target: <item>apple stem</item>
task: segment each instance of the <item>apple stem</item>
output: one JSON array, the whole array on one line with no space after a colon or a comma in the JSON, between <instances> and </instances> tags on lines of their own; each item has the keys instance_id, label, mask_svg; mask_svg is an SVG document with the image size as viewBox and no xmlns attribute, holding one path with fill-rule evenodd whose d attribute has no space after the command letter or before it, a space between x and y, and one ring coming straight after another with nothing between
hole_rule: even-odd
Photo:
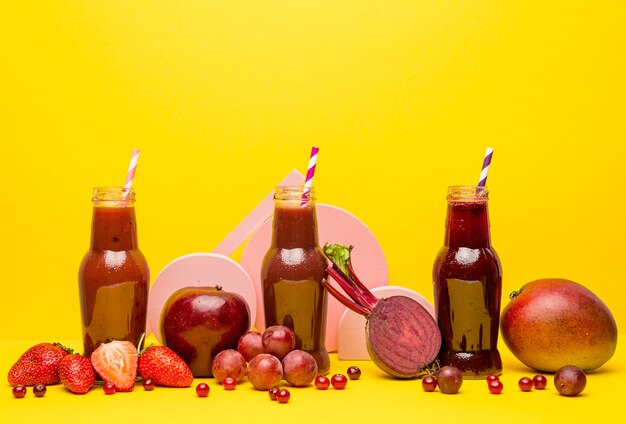
<instances>
[{"instance_id":1,"label":"apple stem","mask_svg":"<svg viewBox=\"0 0 626 424\"><path fill-rule=\"evenodd\" d=\"M514 300L515 298L521 294L521 291L515 291L511 292L509 296L510 300Z\"/></svg>"}]
</instances>

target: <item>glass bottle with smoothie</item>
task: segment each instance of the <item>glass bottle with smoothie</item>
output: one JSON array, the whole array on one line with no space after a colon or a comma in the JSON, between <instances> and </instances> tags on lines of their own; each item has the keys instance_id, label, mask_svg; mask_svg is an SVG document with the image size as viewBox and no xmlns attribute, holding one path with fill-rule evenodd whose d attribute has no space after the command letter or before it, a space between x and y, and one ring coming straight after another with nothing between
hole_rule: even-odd
<instances>
[{"instance_id":1,"label":"glass bottle with smoothie","mask_svg":"<svg viewBox=\"0 0 626 424\"><path fill-rule=\"evenodd\" d=\"M284 325L292 329L296 336L296 348L309 352L316 360L319 374L327 374L330 368L330 362L325 343L327 293L320 281L328 277L326 272L327 260L319 246L314 192L312 188L303 198L304 187L296 186L276 187L272 240L271 245L264 258L261 272L266 326L277 325Z\"/></svg>"},{"instance_id":2,"label":"glass bottle with smoothie","mask_svg":"<svg viewBox=\"0 0 626 424\"><path fill-rule=\"evenodd\" d=\"M461 370L465 378L481 378L489 374L500 374L502 370L501 358L497 348L499 326L502 272L500 261L491 244L488 211L488 192L485 187L467 186L451 186L448 191L448 202L445 241L435 260L433 271L434 297L437 320L442 334L442 345L439 357L442 365L453 365Z\"/></svg>"},{"instance_id":3,"label":"glass bottle with smoothie","mask_svg":"<svg viewBox=\"0 0 626 424\"><path fill-rule=\"evenodd\" d=\"M112 339L132 341L136 346L146 329L146 320L149 283L149 271L146 259L138 247L135 211L135 195L132 190L119 187L108 187L94 189L91 247L82 261L79 272L79 288L82 319L84 354L87 358L102 343Z\"/></svg>"}]
</instances>

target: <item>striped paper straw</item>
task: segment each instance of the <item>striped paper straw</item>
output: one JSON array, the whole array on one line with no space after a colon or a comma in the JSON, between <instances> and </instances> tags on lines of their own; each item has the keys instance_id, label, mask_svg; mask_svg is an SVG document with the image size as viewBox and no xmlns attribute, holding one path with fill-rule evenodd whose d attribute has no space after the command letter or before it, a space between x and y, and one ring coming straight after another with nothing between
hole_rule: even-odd
<instances>
[{"instance_id":1,"label":"striped paper straw","mask_svg":"<svg viewBox=\"0 0 626 424\"><path fill-rule=\"evenodd\" d=\"M308 195L312 186L316 165L319 150L320 149L314 146L311 150L311 153L308 165L307 171L302 198L301 206L304 206L307 202Z\"/></svg>"},{"instance_id":2,"label":"striped paper straw","mask_svg":"<svg viewBox=\"0 0 626 424\"><path fill-rule=\"evenodd\" d=\"M138 149L133 149L128 169L126 178L126 182L123 189L130 191L132 187L133 182L138 161L140 150Z\"/></svg>"},{"instance_id":3,"label":"striped paper straw","mask_svg":"<svg viewBox=\"0 0 626 424\"><path fill-rule=\"evenodd\" d=\"M487 180L489 168L491 162L494 149L489 147L486 150L484 159L481 172L480 175L478 186L485 186Z\"/></svg>"}]
</instances>

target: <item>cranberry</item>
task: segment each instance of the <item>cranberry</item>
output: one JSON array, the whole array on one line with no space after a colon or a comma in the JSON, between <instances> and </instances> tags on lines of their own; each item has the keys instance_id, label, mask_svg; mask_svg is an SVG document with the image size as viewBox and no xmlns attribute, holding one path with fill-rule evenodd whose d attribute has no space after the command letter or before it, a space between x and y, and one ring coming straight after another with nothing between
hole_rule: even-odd
<instances>
[{"instance_id":1,"label":"cranberry","mask_svg":"<svg viewBox=\"0 0 626 424\"><path fill-rule=\"evenodd\" d=\"M499 394L503 391L503 386L502 382L498 379L499 380L492 381L488 383L488 387L491 394Z\"/></svg>"},{"instance_id":2,"label":"cranberry","mask_svg":"<svg viewBox=\"0 0 626 424\"><path fill-rule=\"evenodd\" d=\"M498 376L494 374L490 374L486 376L486 380L488 384L489 383L492 381L499 381L499 376Z\"/></svg>"},{"instance_id":3,"label":"cranberry","mask_svg":"<svg viewBox=\"0 0 626 424\"><path fill-rule=\"evenodd\" d=\"M205 383L199 383L196 387L196 392L198 397L207 397L210 391L210 387Z\"/></svg>"},{"instance_id":4,"label":"cranberry","mask_svg":"<svg viewBox=\"0 0 626 424\"><path fill-rule=\"evenodd\" d=\"M281 389L277 392L276 396L276 400L277 399L279 403L286 403L288 402L290 398L290 394L289 390L285 389Z\"/></svg>"},{"instance_id":5,"label":"cranberry","mask_svg":"<svg viewBox=\"0 0 626 424\"><path fill-rule=\"evenodd\" d=\"M150 391L154 390L155 386L155 385L154 381L150 378L148 378L143 381L143 386L144 390L149 391Z\"/></svg>"},{"instance_id":6,"label":"cranberry","mask_svg":"<svg viewBox=\"0 0 626 424\"><path fill-rule=\"evenodd\" d=\"M276 396L280 389L276 386L270 388L268 392L271 400L277 400Z\"/></svg>"},{"instance_id":7,"label":"cranberry","mask_svg":"<svg viewBox=\"0 0 626 424\"><path fill-rule=\"evenodd\" d=\"M437 380L434 376L430 375L426 375L422 380L422 386L424 391L428 392L432 392L437 388L437 384L438 384Z\"/></svg>"},{"instance_id":8,"label":"cranberry","mask_svg":"<svg viewBox=\"0 0 626 424\"><path fill-rule=\"evenodd\" d=\"M115 393L116 393L116 388L114 384L109 382L108 382L103 385L103 390L106 395L111 395Z\"/></svg>"},{"instance_id":9,"label":"cranberry","mask_svg":"<svg viewBox=\"0 0 626 424\"><path fill-rule=\"evenodd\" d=\"M222 380L222 386L223 386L225 390L233 390L235 389L237 385L237 381L235 378L231 377L227 377Z\"/></svg>"},{"instance_id":10,"label":"cranberry","mask_svg":"<svg viewBox=\"0 0 626 424\"><path fill-rule=\"evenodd\" d=\"M544 375L540 374L538 374L533 377L533 382L535 389L541 390L546 388L548 383L547 379Z\"/></svg>"},{"instance_id":11,"label":"cranberry","mask_svg":"<svg viewBox=\"0 0 626 424\"><path fill-rule=\"evenodd\" d=\"M347 383L347 377L341 374L334 374L331 379L331 383L334 389L340 390L344 389Z\"/></svg>"},{"instance_id":12,"label":"cranberry","mask_svg":"<svg viewBox=\"0 0 626 424\"><path fill-rule=\"evenodd\" d=\"M357 380L359 379L361 375L361 371L359 367L357 366L350 366L347 370L347 374L351 381L352 380Z\"/></svg>"},{"instance_id":13,"label":"cranberry","mask_svg":"<svg viewBox=\"0 0 626 424\"><path fill-rule=\"evenodd\" d=\"M315 380L315 385L318 390L325 390L329 388L330 384L330 380L326 377L322 375L318 375Z\"/></svg>"},{"instance_id":14,"label":"cranberry","mask_svg":"<svg viewBox=\"0 0 626 424\"><path fill-rule=\"evenodd\" d=\"M33 388L33 393L35 396L36 397L43 397L46 393L47 389L45 385L40 383L38 384L36 384Z\"/></svg>"},{"instance_id":15,"label":"cranberry","mask_svg":"<svg viewBox=\"0 0 626 424\"><path fill-rule=\"evenodd\" d=\"M12 392L14 397L19 399L20 398L24 398L24 397L26 394L27 390L25 386L21 385L16 385L18 386L13 387Z\"/></svg>"},{"instance_id":16,"label":"cranberry","mask_svg":"<svg viewBox=\"0 0 626 424\"><path fill-rule=\"evenodd\" d=\"M523 377L518 381L518 385L521 391L526 392L528 392L532 390L533 386L533 380L532 380L528 377Z\"/></svg>"}]
</instances>

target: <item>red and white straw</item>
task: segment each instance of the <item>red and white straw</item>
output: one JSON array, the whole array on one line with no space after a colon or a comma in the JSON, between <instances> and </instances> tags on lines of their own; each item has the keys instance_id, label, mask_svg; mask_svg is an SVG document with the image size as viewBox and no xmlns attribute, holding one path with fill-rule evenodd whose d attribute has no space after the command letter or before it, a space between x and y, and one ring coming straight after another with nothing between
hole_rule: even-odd
<instances>
[{"instance_id":1,"label":"red and white straw","mask_svg":"<svg viewBox=\"0 0 626 424\"><path fill-rule=\"evenodd\" d=\"M132 155L130 160L127 174L126 178L126 182L123 188L129 191L131 191L133 183L139 155L140 151L139 149L133 149Z\"/></svg>"},{"instance_id":2,"label":"red and white straw","mask_svg":"<svg viewBox=\"0 0 626 424\"><path fill-rule=\"evenodd\" d=\"M485 186L487 180L489 168L491 162L494 149L489 147L486 150L484 159L481 172L480 175L478 186Z\"/></svg>"},{"instance_id":3,"label":"red and white straw","mask_svg":"<svg viewBox=\"0 0 626 424\"><path fill-rule=\"evenodd\" d=\"M313 184L313 180L318 156L319 148L314 146L311 150L311 153L308 165L304 188L302 196L302 200L301 205L303 206L307 203L308 199L308 195Z\"/></svg>"}]
</instances>

